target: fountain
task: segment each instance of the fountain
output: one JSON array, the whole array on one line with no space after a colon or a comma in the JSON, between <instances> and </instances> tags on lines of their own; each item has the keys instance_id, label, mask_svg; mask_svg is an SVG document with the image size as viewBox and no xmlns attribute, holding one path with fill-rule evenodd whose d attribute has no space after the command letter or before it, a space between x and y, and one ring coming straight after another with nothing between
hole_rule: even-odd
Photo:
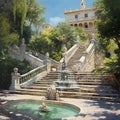
<instances>
[{"instance_id":1,"label":"fountain","mask_svg":"<svg viewBox=\"0 0 120 120\"><path fill-rule=\"evenodd\" d=\"M80 87L79 86L75 80L74 75L72 72L72 71L69 70L65 67L67 66L66 59L66 53L64 53L63 56L62 68L61 71L57 71L59 72L59 78L56 82L55 80L55 86L57 90L79 90Z\"/></svg>"},{"instance_id":2,"label":"fountain","mask_svg":"<svg viewBox=\"0 0 120 120\"><path fill-rule=\"evenodd\" d=\"M42 112L48 112L48 110L49 110L47 106L44 102L40 105L39 110Z\"/></svg>"},{"instance_id":3,"label":"fountain","mask_svg":"<svg viewBox=\"0 0 120 120\"><path fill-rule=\"evenodd\" d=\"M4 104L3 105L3 109L4 107L6 111L7 110L10 113L15 115L28 116L30 119L35 120L57 120L59 119L71 117L79 114L80 112L80 108L74 105L65 103L63 102L53 101L43 100L45 101L41 100L35 100L25 99L27 100L23 99L25 100L13 100L8 102Z\"/></svg>"}]
</instances>

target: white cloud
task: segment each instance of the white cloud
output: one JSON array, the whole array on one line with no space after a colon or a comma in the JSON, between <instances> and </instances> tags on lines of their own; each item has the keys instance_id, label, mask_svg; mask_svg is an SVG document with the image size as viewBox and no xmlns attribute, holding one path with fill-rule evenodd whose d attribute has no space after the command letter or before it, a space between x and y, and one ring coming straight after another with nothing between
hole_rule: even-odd
<instances>
[{"instance_id":1,"label":"white cloud","mask_svg":"<svg viewBox=\"0 0 120 120\"><path fill-rule=\"evenodd\" d=\"M58 17L51 17L49 20L50 24L55 25L56 25L60 22L64 22L64 18Z\"/></svg>"}]
</instances>

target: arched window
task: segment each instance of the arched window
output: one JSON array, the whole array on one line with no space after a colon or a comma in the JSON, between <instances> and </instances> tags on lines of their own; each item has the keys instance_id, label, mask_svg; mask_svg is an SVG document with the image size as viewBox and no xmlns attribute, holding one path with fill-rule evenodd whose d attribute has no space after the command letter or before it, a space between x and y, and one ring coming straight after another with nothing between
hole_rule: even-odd
<instances>
[{"instance_id":1,"label":"arched window","mask_svg":"<svg viewBox=\"0 0 120 120\"><path fill-rule=\"evenodd\" d=\"M74 24L75 27L77 27L77 24Z\"/></svg>"},{"instance_id":2,"label":"arched window","mask_svg":"<svg viewBox=\"0 0 120 120\"><path fill-rule=\"evenodd\" d=\"M84 28L88 28L88 24L86 23L84 23Z\"/></svg>"},{"instance_id":3,"label":"arched window","mask_svg":"<svg viewBox=\"0 0 120 120\"><path fill-rule=\"evenodd\" d=\"M93 27L93 23L91 22L89 22L89 27L92 28Z\"/></svg>"},{"instance_id":4,"label":"arched window","mask_svg":"<svg viewBox=\"0 0 120 120\"><path fill-rule=\"evenodd\" d=\"M82 27L83 27L82 23L79 23L79 26Z\"/></svg>"}]
</instances>

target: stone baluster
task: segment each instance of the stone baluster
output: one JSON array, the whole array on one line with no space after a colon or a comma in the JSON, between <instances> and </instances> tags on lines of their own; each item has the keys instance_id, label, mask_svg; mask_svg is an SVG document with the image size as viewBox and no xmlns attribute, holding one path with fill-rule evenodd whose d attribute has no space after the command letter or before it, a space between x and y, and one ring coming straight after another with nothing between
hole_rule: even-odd
<instances>
[{"instance_id":1,"label":"stone baluster","mask_svg":"<svg viewBox=\"0 0 120 120\"><path fill-rule=\"evenodd\" d=\"M11 74L12 76L12 81L11 85L9 89L12 90L20 89L20 82L19 84L20 78L20 73L18 73L18 68L14 68L13 71L15 71Z\"/></svg>"}]
</instances>

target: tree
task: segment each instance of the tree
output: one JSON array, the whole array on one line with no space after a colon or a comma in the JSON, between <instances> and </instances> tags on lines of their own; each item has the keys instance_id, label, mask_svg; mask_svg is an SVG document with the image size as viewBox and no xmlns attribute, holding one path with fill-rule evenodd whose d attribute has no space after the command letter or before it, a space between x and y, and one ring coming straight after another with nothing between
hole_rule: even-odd
<instances>
[{"instance_id":1,"label":"tree","mask_svg":"<svg viewBox=\"0 0 120 120\"><path fill-rule=\"evenodd\" d=\"M97 17L97 27L98 31L102 38L107 38L108 42L111 39L113 39L118 46L119 50L120 48L120 26L119 28L120 24L120 14L119 16L120 8L120 0L108 1L110 0L98 0L95 4L95 5L97 8L98 9L96 13Z\"/></svg>"},{"instance_id":2,"label":"tree","mask_svg":"<svg viewBox=\"0 0 120 120\"><path fill-rule=\"evenodd\" d=\"M45 20L44 16L43 16L45 9L42 5L38 4L35 0L29 0L28 5L27 17L27 21L32 28L32 24L34 26L36 33L37 34L38 34L41 27Z\"/></svg>"},{"instance_id":3,"label":"tree","mask_svg":"<svg viewBox=\"0 0 120 120\"><path fill-rule=\"evenodd\" d=\"M80 35L80 41L81 39L84 41L85 41L85 37L86 39L84 32L79 28L80 29L76 29L70 26L69 24L65 23L59 23L58 25L50 29L45 29L41 31L42 32L38 34L36 38L35 36L33 41L31 41L30 45L30 49L32 49L43 54L46 54L44 53L49 52L51 58L55 59L56 60L60 60L63 52L64 50L64 46L66 46L68 50L69 49L73 46L76 41L76 36L79 35ZM84 40L83 39L84 38Z\"/></svg>"},{"instance_id":4,"label":"tree","mask_svg":"<svg viewBox=\"0 0 120 120\"><path fill-rule=\"evenodd\" d=\"M95 5L97 8L97 13L96 11L97 19L96 23L98 31L98 36L99 42L104 50L105 50L106 57L109 57L106 59L105 57L105 67L108 69L106 70L113 73L117 76L119 76L118 79L120 79L120 26L120 14L119 16L120 8L120 0L111 0L113 1L105 0L97 0L97 3L96 1ZM112 40L112 44L111 46L111 42ZM112 53L111 51L112 49Z\"/></svg>"},{"instance_id":5,"label":"tree","mask_svg":"<svg viewBox=\"0 0 120 120\"><path fill-rule=\"evenodd\" d=\"M17 33L19 36L19 40L21 40L23 36L24 27L28 26L29 28L29 25L32 29L32 24L40 25L42 20L43 23L43 17L42 15L44 11L44 9L41 5L36 2L36 0L0 0L0 14L6 14L7 17L6 18L8 19L10 26L10 33ZM39 20L38 21L38 22L35 21Z\"/></svg>"},{"instance_id":6,"label":"tree","mask_svg":"<svg viewBox=\"0 0 120 120\"><path fill-rule=\"evenodd\" d=\"M10 33L10 31L11 27L8 18L7 20L7 16L4 12L3 14L0 14L0 27L1 25L0 30L0 59L4 58L6 56L8 48L10 45L17 42L18 36L16 33Z\"/></svg>"}]
</instances>

